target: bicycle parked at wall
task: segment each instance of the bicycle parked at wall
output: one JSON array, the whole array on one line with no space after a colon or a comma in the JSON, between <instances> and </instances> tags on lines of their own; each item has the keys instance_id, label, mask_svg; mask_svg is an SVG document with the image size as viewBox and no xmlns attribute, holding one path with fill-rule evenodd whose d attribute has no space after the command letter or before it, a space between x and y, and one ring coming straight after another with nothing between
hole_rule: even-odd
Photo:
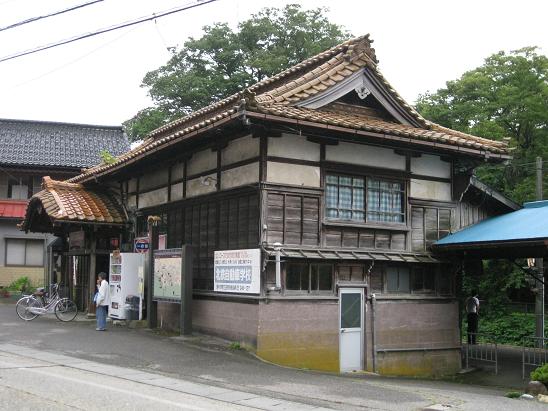
<instances>
[{"instance_id":1,"label":"bicycle parked at wall","mask_svg":"<svg viewBox=\"0 0 548 411\"><path fill-rule=\"evenodd\" d=\"M78 311L75 303L71 300L67 298L61 298L59 295L59 284L51 284L49 295L44 288L39 288L31 295L25 295L16 302L16 310L17 314L22 320L29 321L33 320L40 315L50 314L54 313L58 320L66 322L71 321L76 317Z\"/></svg>"}]
</instances>

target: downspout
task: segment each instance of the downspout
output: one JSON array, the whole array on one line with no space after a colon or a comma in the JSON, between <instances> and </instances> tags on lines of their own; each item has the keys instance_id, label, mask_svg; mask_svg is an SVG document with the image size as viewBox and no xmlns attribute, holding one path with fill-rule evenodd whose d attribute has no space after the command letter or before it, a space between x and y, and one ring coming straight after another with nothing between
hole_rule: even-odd
<instances>
[{"instance_id":1,"label":"downspout","mask_svg":"<svg viewBox=\"0 0 548 411\"><path fill-rule=\"evenodd\" d=\"M371 321L372 343L372 356L373 368L373 372L377 373L377 353L376 344L375 321L375 316L376 296L374 292L371 297Z\"/></svg>"}]
</instances>

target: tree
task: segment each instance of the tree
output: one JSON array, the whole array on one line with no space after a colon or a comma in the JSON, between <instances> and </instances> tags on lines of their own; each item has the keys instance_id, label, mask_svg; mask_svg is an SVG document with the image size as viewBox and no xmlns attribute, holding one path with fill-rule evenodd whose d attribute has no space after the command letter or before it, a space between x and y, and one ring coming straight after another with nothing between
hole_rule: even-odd
<instances>
[{"instance_id":1,"label":"tree","mask_svg":"<svg viewBox=\"0 0 548 411\"><path fill-rule=\"evenodd\" d=\"M139 139L158 126L219 100L257 82L273 75L307 58L344 41L350 36L343 28L330 22L325 15L326 9L302 10L301 6L293 4L281 9L267 7L249 19L238 24L237 30L232 30L225 22L203 27L204 34L199 39L191 38L185 42L180 51L175 52L169 61L163 66L146 74L141 86L147 88L156 106L142 110L136 116L124 123L129 139Z\"/></svg>"},{"instance_id":2,"label":"tree","mask_svg":"<svg viewBox=\"0 0 548 411\"><path fill-rule=\"evenodd\" d=\"M535 156L541 156L548 161L548 58L538 53L536 47L527 47L509 53L499 52L488 57L483 65L462 75L459 79L447 82L445 87L432 94L427 93L418 97L417 109L427 118L444 126L479 136L498 140L509 136L509 143L513 150L513 159L508 165L482 166L476 170L477 177L519 202L535 199L535 185L534 166Z\"/></svg>"}]
</instances>

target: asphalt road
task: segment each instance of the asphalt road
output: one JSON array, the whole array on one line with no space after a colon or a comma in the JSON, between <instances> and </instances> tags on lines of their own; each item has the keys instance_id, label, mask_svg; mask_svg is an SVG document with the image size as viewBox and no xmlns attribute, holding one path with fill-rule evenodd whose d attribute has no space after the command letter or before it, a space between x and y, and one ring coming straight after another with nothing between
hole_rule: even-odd
<instances>
[{"instance_id":1,"label":"asphalt road","mask_svg":"<svg viewBox=\"0 0 548 411\"><path fill-rule=\"evenodd\" d=\"M31 322L23 322L16 316L13 304L0 304L0 409L35 409L43 397L48 405L39 409L61 409L65 406L83 409L98 409L96 399L106 392L105 396L113 399L116 409L142 409L168 409L183 405L209 409L247 406L262 409L311 409L319 407L335 409L417 410L435 404L444 404L455 410L495 410L546 409L546 405L537 402L505 398L503 390L437 381L385 378L370 375L344 376L283 368L261 362L245 351L228 349L228 342L199 336L188 339L164 335L141 329L136 330L112 326L105 332L96 332L94 322L85 321L62 323L50 317L41 317ZM250 404L234 402L223 403L213 394L200 397L190 389L174 390L152 383L165 380L169 386L199 386L206 392L219 390L227 396L255 398ZM141 380L127 379L132 373L142 376ZM30 361L30 367L19 366L21 361ZM72 366L79 363L88 364L79 369ZM112 391L103 391L102 386L114 387ZM43 382L48 382L43 389L35 391ZM69 399L67 405L60 402Z\"/></svg>"}]
</instances>

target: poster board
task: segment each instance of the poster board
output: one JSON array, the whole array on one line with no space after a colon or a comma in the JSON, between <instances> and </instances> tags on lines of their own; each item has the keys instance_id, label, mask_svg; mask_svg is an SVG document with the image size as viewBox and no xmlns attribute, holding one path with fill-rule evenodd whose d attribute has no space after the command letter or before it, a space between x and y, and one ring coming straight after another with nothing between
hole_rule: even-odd
<instances>
[{"instance_id":1,"label":"poster board","mask_svg":"<svg viewBox=\"0 0 548 411\"><path fill-rule=\"evenodd\" d=\"M227 250L214 252L214 291L223 292L253 294L260 294L260 271L261 253L260 249L244 249L240 250Z\"/></svg>"},{"instance_id":2,"label":"poster board","mask_svg":"<svg viewBox=\"0 0 548 411\"><path fill-rule=\"evenodd\" d=\"M181 301L181 274L182 266L181 249L168 249L166 250L154 250L153 292L153 300L166 300Z\"/></svg>"}]
</instances>

